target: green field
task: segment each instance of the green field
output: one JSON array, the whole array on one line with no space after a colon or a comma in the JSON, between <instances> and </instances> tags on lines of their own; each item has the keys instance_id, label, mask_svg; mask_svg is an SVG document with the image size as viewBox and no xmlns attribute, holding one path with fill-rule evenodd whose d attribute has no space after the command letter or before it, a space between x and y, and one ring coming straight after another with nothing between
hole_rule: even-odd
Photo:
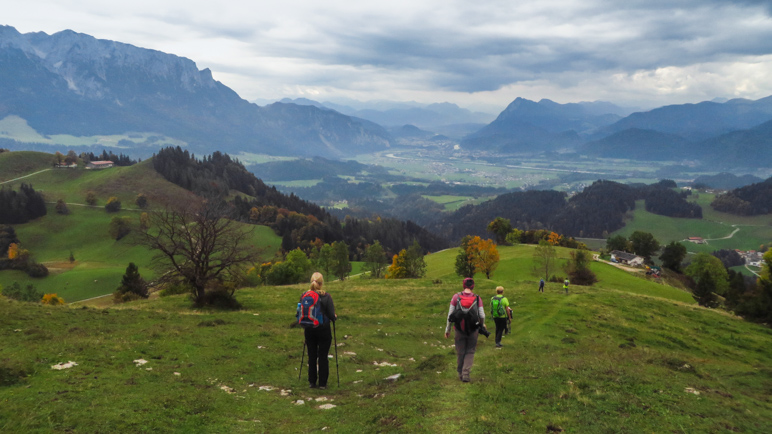
<instances>
[{"instance_id":1,"label":"green field","mask_svg":"<svg viewBox=\"0 0 772 434\"><path fill-rule=\"evenodd\" d=\"M492 199L494 197L485 197L477 198L469 196L463 196L443 195L439 196L423 195L421 196L445 206L445 211L453 212L466 205L476 205Z\"/></svg>"},{"instance_id":2,"label":"green field","mask_svg":"<svg viewBox=\"0 0 772 434\"><path fill-rule=\"evenodd\" d=\"M456 252L448 251L427 256L429 279L398 281L353 279L324 285L334 298L339 320L336 325L338 367L332 359L329 390L308 389L304 371L298 381L303 343L301 330L288 328L299 295L308 285L246 289L236 293L245 309L234 312L192 310L186 296L146 300L108 309L51 307L0 300L0 403L0 432L321 432L357 433L368 432L470 433L526 432L629 433L648 432L772 432L772 330L678 300L677 292L602 264L596 264L601 283L592 287L572 286L569 296L553 285L540 294L528 272L531 246L516 246L502 250L502 262L491 281L478 277L476 290L486 301L500 283L514 306L512 333L503 339L504 348L495 350L492 339L479 338L471 384L458 382L452 340L442 338L449 299L461 286L447 264ZM78 363L69 369L53 370L50 366L69 361ZM402 374L396 381L384 380L393 374ZM325 403L336 406L328 411L319 407Z\"/></svg>"},{"instance_id":3,"label":"green field","mask_svg":"<svg viewBox=\"0 0 772 434\"><path fill-rule=\"evenodd\" d=\"M627 221L625 227L611 234L627 236L638 230L652 233L659 242L664 245L672 241L682 241L689 237L698 236L708 240L707 244L700 245L687 243L687 247L690 252L710 252L721 249L730 249L751 250L758 249L760 245L769 243L772 238L772 216L768 215L751 217L737 216L712 210L709 205L712 195L701 194L697 202L703 207L703 219L672 218L653 214L645 210L643 201L638 201L631 219ZM731 235L731 238L722 239Z\"/></svg>"}]
</instances>

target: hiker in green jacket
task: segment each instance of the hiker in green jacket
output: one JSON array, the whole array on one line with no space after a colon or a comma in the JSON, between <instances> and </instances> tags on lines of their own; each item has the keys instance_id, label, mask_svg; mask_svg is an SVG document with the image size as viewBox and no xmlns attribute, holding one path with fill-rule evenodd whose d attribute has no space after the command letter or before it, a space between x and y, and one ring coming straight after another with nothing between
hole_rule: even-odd
<instances>
[{"instance_id":1,"label":"hiker in green jacket","mask_svg":"<svg viewBox=\"0 0 772 434\"><path fill-rule=\"evenodd\" d=\"M563 287L566 294L568 293L569 279L567 278L564 280Z\"/></svg>"},{"instance_id":2,"label":"hiker in green jacket","mask_svg":"<svg viewBox=\"0 0 772 434\"><path fill-rule=\"evenodd\" d=\"M491 313L493 317L495 325L495 343L496 347L502 347L501 341L503 333L507 328L508 319L511 318L511 313L510 304L507 298L503 296L504 288L501 286L497 286L496 291L497 295L491 298Z\"/></svg>"}]
</instances>

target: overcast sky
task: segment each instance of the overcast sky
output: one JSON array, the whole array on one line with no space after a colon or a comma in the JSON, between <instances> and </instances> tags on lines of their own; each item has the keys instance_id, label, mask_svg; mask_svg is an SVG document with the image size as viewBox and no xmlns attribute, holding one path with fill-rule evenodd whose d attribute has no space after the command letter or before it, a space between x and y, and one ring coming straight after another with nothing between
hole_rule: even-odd
<instances>
[{"instance_id":1,"label":"overcast sky","mask_svg":"<svg viewBox=\"0 0 772 434\"><path fill-rule=\"evenodd\" d=\"M282 0L141 0L123 1L87 0L0 0L0 23L12 26L23 33L42 31L51 34L65 29L191 58L200 69L211 68L214 77L247 99L305 97L321 101L343 98L435 102L449 101L464 107L499 111L518 96L534 100L548 98L560 103L601 100L629 106L648 107L734 97L756 99L772 95L772 1L656 0L488 0L470 1L438 0L342 1Z\"/></svg>"}]
</instances>

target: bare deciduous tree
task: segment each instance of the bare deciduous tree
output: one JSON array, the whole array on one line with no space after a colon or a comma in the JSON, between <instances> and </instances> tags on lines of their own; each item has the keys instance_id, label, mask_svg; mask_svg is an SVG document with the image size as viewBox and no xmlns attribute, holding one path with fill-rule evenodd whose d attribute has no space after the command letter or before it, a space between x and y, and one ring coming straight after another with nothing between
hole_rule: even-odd
<instances>
[{"instance_id":1,"label":"bare deciduous tree","mask_svg":"<svg viewBox=\"0 0 772 434\"><path fill-rule=\"evenodd\" d=\"M179 280L192 287L196 304L206 304L206 290L218 284L238 279L235 271L243 264L251 263L256 257L257 251L253 245L249 244L249 228L226 217L226 205L203 202L168 207L163 211L151 213L149 226L140 236L141 243L158 252L154 262L162 281Z\"/></svg>"}]
</instances>

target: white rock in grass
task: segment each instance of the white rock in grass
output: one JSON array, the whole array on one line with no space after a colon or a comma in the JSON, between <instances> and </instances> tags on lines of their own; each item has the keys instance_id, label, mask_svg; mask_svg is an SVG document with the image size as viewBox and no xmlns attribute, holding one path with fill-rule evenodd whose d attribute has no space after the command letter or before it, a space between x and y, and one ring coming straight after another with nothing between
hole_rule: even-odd
<instances>
[{"instance_id":1,"label":"white rock in grass","mask_svg":"<svg viewBox=\"0 0 772 434\"><path fill-rule=\"evenodd\" d=\"M151 371L154 369L152 367L148 367L147 369L146 367L146 371Z\"/></svg>"},{"instance_id":2,"label":"white rock in grass","mask_svg":"<svg viewBox=\"0 0 772 434\"><path fill-rule=\"evenodd\" d=\"M354 352L347 351L342 354L346 355L351 356L356 356L356 353Z\"/></svg>"},{"instance_id":3,"label":"white rock in grass","mask_svg":"<svg viewBox=\"0 0 772 434\"><path fill-rule=\"evenodd\" d=\"M174 372L173 375L177 376L181 376L181 373L177 372Z\"/></svg>"},{"instance_id":4,"label":"white rock in grass","mask_svg":"<svg viewBox=\"0 0 772 434\"><path fill-rule=\"evenodd\" d=\"M137 359L132 362L135 363L137 367L141 366L148 363L148 361L143 359Z\"/></svg>"},{"instance_id":5,"label":"white rock in grass","mask_svg":"<svg viewBox=\"0 0 772 434\"><path fill-rule=\"evenodd\" d=\"M236 392L235 391L233 388L229 387L226 385L221 385L220 388L222 390L228 393L228 394L232 394Z\"/></svg>"},{"instance_id":6,"label":"white rock in grass","mask_svg":"<svg viewBox=\"0 0 772 434\"><path fill-rule=\"evenodd\" d=\"M361 383L364 381L362 380L357 380L352 383L355 384Z\"/></svg>"},{"instance_id":7,"label":"white rock in grass","mask_svg":"<svg viewBox=\"0 0 772 434\"><path fill-rule=\"evenodd\" d=\"M291 394L292 392L292 390L281 390L280 393L281 396L287 396Z\"/></svg>"},{"instance_id":8,"label":"white rock in grass","mask_svg":"<svg viewBox=\"0 0 772 434\"><path fill-rule=\"evenodd\" d=\"M72 361L68 361L67 363L61 363L54 365L50 367L55 370L59 370L68 369L78 365L76 362Z\"/></svg>"},{"instance_id":9,"label":"white rock in grass","mask_svg":"<svg viewBox=\"0 0 772 434\"><path fill-rule=\"evenodd\" d=\"M399 365L395 364L392 364L385 361L380 363L374 361L373 363L375 366L384 367L396 367Z\"/></svg>"},{"instance_id":10,"label":"white rock in grass","mask_svg":"<svg viewBox=\"0 0 772 434\"><path fill-rule=\"evenodd\" d=\"M271 386L260 386L259 389L261 391L272 391L274 388Z\"/></svg>"},{"instance_id":11,"label":"white rock in grass","mask_svg":"<svg viewBox=\"0 0 772 434\"><path fill-rule=\"evenodd\" d=\"M684 389L686 393L691 393L695 395L700 395L700 392L694 388L688 387Z\"/></svg>"},{"instance_id":12,"label":"white rock in grass","mask_svg":"<svg viewBox=\"0 0 772 434\"><path fill-rule=\"evenodd\" d=\"M391 381L395 381L400 378L402 374L399 373L385 378L385 380Z\"/></svg>"},{"instance_id":13,"label":"white rock in grass","mask_svg":"<svg viewBox=\"0 0 772 434\"><path fill-rule=\"evenodd\" d=\"M364 371L360 369L355 371L357 372L355 373L360 373Z\"/></svg>"},{"instance_id":14,"label":"white rock in grass","mask_svg":"<svg viewBox=\"0 0 772 434\"><path fill-rule=\"evenodd\" d=\"M320 402L324 402L328 400L328 398L323 396L322 397L316 398L315 401Z\"/></svg>"},{"instance_id":15,"label":"white rock in grass","mask_svg":"<svg viewBox=\"0 0 772 434\"><path fill-rule=\"evenodd\" d=\"M327 410L337 407L333 404L324 404L317 407L320 409Z\"/></svg>"},{"instance_id":16,"label":"white rock in grass","mask_svg":"<svg viewBox=\"0 0 772 434\"><path fill-rule=\"evenodd\" d=\"M332 355L328 355L328 358L332 359L334 356Z\"/></svg>"},{"instance_id":17,"label":"white rock in grass","mask_svg":"<svg viewBox=\"0 0 772 434\"><path fill-rule=\"evenodd\" d=\"M303 400L298 400L293 403L296 405L304 405L305 403L305 401Z\"/></svg>"}]
</instances>

